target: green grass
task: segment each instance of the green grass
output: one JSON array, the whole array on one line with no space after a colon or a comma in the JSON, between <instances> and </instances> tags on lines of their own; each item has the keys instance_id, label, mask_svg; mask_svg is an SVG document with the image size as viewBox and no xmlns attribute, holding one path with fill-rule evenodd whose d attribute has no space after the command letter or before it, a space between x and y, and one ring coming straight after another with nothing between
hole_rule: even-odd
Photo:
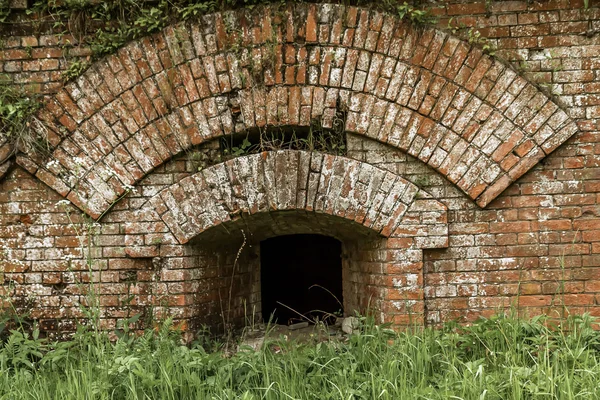
<instances>
[{"instance_id":1,"label":"green grass","mask_svg":"<svg viewBox=\"0 0 600 400\"><path fill-rule=\"evenodd\" d=\"M600 397L600 334L592 328L594 322L589 316L571 317L561 326L552 327L544 317L526 320L500 315L482 320L469 327L447 325L440 329L417 329L412 332L397 333L362 318L361 334L352 335L348 340L305 344L278 339L268 341L261 351L245 349L228 358L218 351L208 351L199 343L183 346L179 335L168 322L157 332L149 331L141 337L123 336L115 342L108 341L107 335L82 328L71 341L50 343L15 330L7 336L0 349L0 399L309 399L587 399Z\"/></svg>"}]
</instances>

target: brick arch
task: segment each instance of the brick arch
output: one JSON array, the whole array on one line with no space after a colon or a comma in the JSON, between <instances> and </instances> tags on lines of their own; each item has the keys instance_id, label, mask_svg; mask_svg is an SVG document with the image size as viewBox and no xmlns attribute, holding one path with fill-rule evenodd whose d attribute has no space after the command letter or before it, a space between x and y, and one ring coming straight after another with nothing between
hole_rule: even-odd
<instances>
[{"instance_id":1,"label":"brick arch","mask_svg":"<svg viewBox=\"0 0 600 400\"><path fill-rule=\"evenodd\" d=\"M409 237L414 239L411 245L416 248L438 248L447 246L446 207L413 184L400 176L365 163L345 157L306 151L282 150L239 157L207 168L166 188L148 200L131 218L132 222L126 228L126 232L130 237L129 242L151 246L157 232L162 232L173 243L183 244L222 224L238 220L245 215L299 210L303 212L333 216L363 227L358 229L382 238L397 237ZM147 235L153 239L141 237L137 241L131 237Z\"/></svg>"},{"instance_id":2,"label":"brick arch","mask_svg":"<svg viewBox=\"0 0 600 400\"><path fill-rule=\"evenodd\" d=\"M267 125L305 126L318 119L327 128L340 108L347 113L344 129L398 147L436 169L482 207L577 131L575 123L552 100L505 65L455 37L435 29L415 27L391 15L372 10L328 4L297 4L286 7L269 6L253 11L243 10L211 14L198 21L170 26L160 33L135 41L93 65L84 75L58 92L39 115L44 124L35 128L47 134L53 150L50 160L31 154L18 157L20 164L94 218L100 217L134 184L159 165L182 151L209 139Z\"/></svg>"},{"instance_id":3,"label":"brick arch","mask_svg":"<svg viewBox=\"0 0 600 400\"><path fill-rule=\"evenodd\" d=\"M257 252L261 241L272 236L308 233L337 237L342 243L343 257L344 310L350 316L355 311L376 310L379 320L391 322L398 326L424 322L423 249L448 247L447 207L400 176L367 163L340 156L295 150L282 150L243 156L209 167L163 189L129 215L124 228L127 255L132 258L154 258L162 268L160 285L171 286L171 280L186 281L186 285L174 284L168 291L182 309L190 325L218 320L220 287L232 277L231 260L236 254L239 261L233 298L254 306L260 297L260 280L256 277L261 268ZM244 318L242 306L236 308L236 318Z\"/></svg>"}]
</instances>

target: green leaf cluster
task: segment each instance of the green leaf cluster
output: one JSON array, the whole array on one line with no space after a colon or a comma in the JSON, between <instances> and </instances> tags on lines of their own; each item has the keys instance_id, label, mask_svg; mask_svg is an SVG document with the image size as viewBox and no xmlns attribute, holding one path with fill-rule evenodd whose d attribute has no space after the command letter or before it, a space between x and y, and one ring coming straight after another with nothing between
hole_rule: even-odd
<instances>
[{"instance_id":1,"label":"green leaf cluster","mask_svg":"<svg viewBox=\"0 0 600 400\"><path fill-rule=\"evenodd\" d=\"M32 115L38 110L41 104L36 96L32 95L9 83L4 82L0 82L0 142L6 141L28 145L35 141L31 136L31 132L29 128Z\"/></svg>"}]
</instances>

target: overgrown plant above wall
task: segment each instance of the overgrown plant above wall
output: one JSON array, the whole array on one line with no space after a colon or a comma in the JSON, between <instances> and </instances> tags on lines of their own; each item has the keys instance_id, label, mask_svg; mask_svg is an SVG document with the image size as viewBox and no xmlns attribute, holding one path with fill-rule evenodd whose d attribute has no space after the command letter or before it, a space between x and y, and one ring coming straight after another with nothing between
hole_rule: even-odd
<instances>
[{"instance_id":1,"label":"overgrown plant above wall","mask_svg":"<svg viewBox=\"0 0 600 400\"><path fill-rule=\"evenodd\" d=\"M100 1L96 0L55 0L47 1L39 0L27 13L36 15L42 21L50 22L56 34L70 34L77 43L70 44L88 44L91 48L95 58L113 52L130 40L136 39L157 31L176 21L188 19L212 12L243 7L251 9L259 4L276 3L285 4L291 2L270 0L163 0L153 1L119 0ZM401 3L395 0L371 1L358 0L348 1L338 2L377 8L396 14L400 17L415 23L425 24L434 23L437 19L426 9L421 9L405 2Z\"/></svg>"}]
</instances>

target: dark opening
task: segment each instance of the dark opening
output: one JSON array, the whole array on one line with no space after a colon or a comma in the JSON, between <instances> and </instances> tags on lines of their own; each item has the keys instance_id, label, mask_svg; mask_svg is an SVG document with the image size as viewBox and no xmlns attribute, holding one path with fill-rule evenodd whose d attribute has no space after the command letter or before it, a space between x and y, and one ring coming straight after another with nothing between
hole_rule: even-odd
<instances>
[{"instance_id":1,"label":"dark opening","mask_svg":"<svg viewBox=\"0 0 600 400\"><path fill-rule=\"evenodd\" d=\"M283 126L260 129L249 129L244 132L221 137L219 142L221 155L220 160L226 160L244 155L260 153L264 151L283 150L297 150L314 151L337 155L347 155L347 141L345 128L345 113L339 111L334 118L332 128L325 128L317 123L311 123L310 127Z\"/></svg>"},{"instance_id":2,"label":"dark opening","mask_svg":"<svg viewBox=\"0 0 600 400\"><path fill-rule=\"evenodd\" d=\"M341 242L331 237L320 235L304 234L281 236L261 241L261 282L263 318L266 322L273 314L273 323L286 324L303 321L298 312L313 320L318 316L321 321L324 317L324 313L338 314L341 310L343 302L342 295L342 277ZM297 312L293 311L278 303L284 304Z\"/></svg>"}]
</instances>

